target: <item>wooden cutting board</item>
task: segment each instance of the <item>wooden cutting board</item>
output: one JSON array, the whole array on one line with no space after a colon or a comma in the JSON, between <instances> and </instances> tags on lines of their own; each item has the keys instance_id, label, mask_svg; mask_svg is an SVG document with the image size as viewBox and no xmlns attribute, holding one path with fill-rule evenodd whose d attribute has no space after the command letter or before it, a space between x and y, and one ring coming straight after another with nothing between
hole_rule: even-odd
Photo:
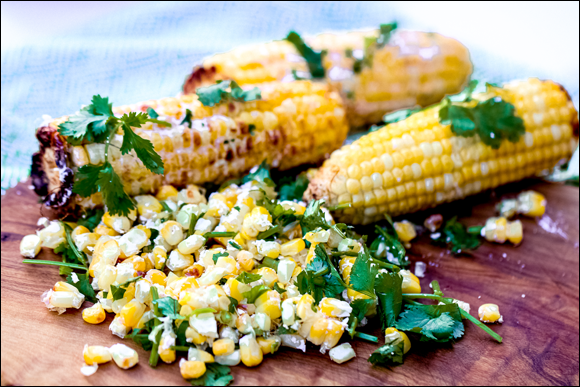
<instances>
[{"instance_id":1,"label":"wooden cutting board","mask_svg":"<svg viewBox=\"0 0 580 387\"><path fill-rule=\"evenodd\" d=\"M425 292L431 280L438 279L446 295L469 302L474 316L482 303L497 303L506 322L491 327L505 339L501 345L487 335L467 321L465 337L453 345L431 347L415 342L403 365L394 368L372 367L366 360L378 345L358 340L351 341L358 357L340 366L310 345L306 354L284 347L273 358L268 355L259 367L250 369L242 365L232 368L235 384L257 384L280 385L296 384L353 385L417 384L520 385L579 385L579 192L577 188L537 181L526 181L438 208L437 212L448 216L459 215L462 222L470 225L481 224L494 213L494 206L502 195L513 195L524 189L532 188L544 194L548 201L547 215L541 220L523 218L525 238L520 247L485 243L472 254L455 257L429 243L427 235L414 242L409 254L413 262L420 260L428 264L428 270L421 282ZM121 341L107 330L112 314L99 326L88 325L82 319L80 310L68 311L60 316L48 311L40 301L40 295L60 279L57 268L22 264L19 249L20 238L37 230L36 222L40 214L36 195L23 183L8 191L1 203L1 384L61 384L74 385L167 384L188 385L180 376L177 364L162 364L154 370L147 365L148 354L131 341L124 342L139 352L140 364L125 372L112 363L102 365L94 376L84 377L79 370L82 364L82 349L85 344L109 346ZM38 259L54 259L55 255L44 248ZM381 336L375 323L363 330ZM421 213L409 218L420 223L428 213Z\"/></svg>"}]
</instances>

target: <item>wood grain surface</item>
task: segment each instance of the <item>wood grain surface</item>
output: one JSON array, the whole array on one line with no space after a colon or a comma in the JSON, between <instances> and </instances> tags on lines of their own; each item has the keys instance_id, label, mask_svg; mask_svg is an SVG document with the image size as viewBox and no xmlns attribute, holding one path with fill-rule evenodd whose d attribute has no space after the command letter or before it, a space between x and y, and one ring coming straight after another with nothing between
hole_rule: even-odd
<instances>
[{"instance_id":1,"label":"wood grain surface","mask_svg":"<svg viewBox=\"0 0 580 387\"><path fill-rule=\"evenodd\" d=\"M438 279L446 296L469 302L475 316L479 305L490 302L499 304L505 323L491 327L504 337L501 345L467 321L464 338L452 345L431 347L415 342L403 365L393 368L373 367L366 360L377 345L358 340L351 341L358 357L340 366L309 345L307 354L283 347L274 357L267 356L261 366L251 369L244 366L233 367L234 383L241 385L259 384L274 385L302 384L335 385L406 385L414 384L444 385L579 385L579 192L577 188L537 181L525 181L438 208L436 212L449 216L455 214L467 225L483 224L486 218L494 214L494 206L501 196L514 195L524 189L532 188L544 194L548 200L547 215L542 219L524 219L524 242L518 247L486 243L472 254L455 257L429 243L427 235L417 239L409 253L411 261L423 261L429 265L426 275L421 281L424 291L431 280ZM180 376L177 364L161 364L154 370L147 365L148 354L128 339L124 343L138 350L141 362L129 371L120 370L114 363L104 364L92 377L84 377L79 370L82 364L82 349L85 344L109 346L122 340L110 334L108 328L112 315L102 324L95 326L87 324L81 319L81 311L71 310L60 316L47 310L40 300L40 295L60 279L57 267L25 265L19 253L19 242L24 235L34 233L40 213L36 195L23 183L8 191L1 204L1 380L3 385L21 384L112 385L188 385ZM43 249L37 259L55 259L53 252ZM434 210L409 217L420 222ZM380 335L375 323L362 330Z\"/></svg>"}]
</instances>

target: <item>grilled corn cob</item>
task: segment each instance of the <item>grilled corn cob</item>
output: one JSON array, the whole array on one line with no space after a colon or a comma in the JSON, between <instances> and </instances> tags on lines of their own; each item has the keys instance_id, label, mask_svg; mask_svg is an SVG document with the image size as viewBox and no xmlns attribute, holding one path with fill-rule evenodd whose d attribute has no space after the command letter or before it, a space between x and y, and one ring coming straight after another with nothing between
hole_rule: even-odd
<instances>
[{"instance_id":1,"label":"grilled corn cob","mask_svg":"<svg viewBox=\"0 0 580 387\"><path fill-rule=\"evenodd\" d=\"M447 94L458 92L464 86L472 72L472 66L467 48L457 41L438 34L412 31L401 31L394 33L389 43L375 52L369 66L363 66L359 72L354 71L356 59L362 57L366 39L377 38L379 30L321 34L305 40L314 50L327 52L323 57L326 79L344 96L349 122L354 126L379 122L385 112L418 105L425 106L437 102ZM198 87L208 85L219 79L232 79L241 84L255 84L277 80L294 81L293 70L300 74L309 73L306 62L290 42L282 40L256 45L240 47L228 52L215 55L204 60L201 65L196 66L184 85L184 93L193 94Z\"/></svg>"},{"instance_id":2,"label":"grilled corn cob","mask_svg":"<svg viewBox=\"0 0 580 387\"><path fill-rule=\"evenodd\" d=\"M211 107L203 106L196 96L187 95L114 108L113 112L118 115L155 109L160 119L171 123L171 127L160 127L156 124L148 123L134 132L150 140L164 161L165 175L154 175L132 154L121 155L119 150L124 136L118 133L112 141L109 160L120 177L126 193L133 195L151 192L166 184L181 186L209 182L216 183L240 175L265 160L274 167L283 170L303 164L321 161L342 144L348 130L340 97L326 86L305 81L265 84L261 86L262 100L224 103ZM45 203L57 209L72 203L92 207L101 205L100 192L84 200L72 194L72 185L77 168L87 164L98 164L104 162L104 144L90 144L71 146L57 132L58 125L66 121L69 117L62 117L39 129L37 134L42 150L33 157L33 183L38 194L46 197ZM142 197L140 211L152 212L155 208L155 198ZM182 123L187 109L192 113L191 126Z\"/></svg>"},{"instance_id":3,"label":"grilled corn cob","mask_svg":"<svg viewBox=\"0 0 580 387\"><path fill-rule=\"evenodd\" d=\"M531 79L509 83L495 92L515 106L515 114L523 120L526 131L516 143L504 141L496 151L476 137L461 137L453 134L449 125L441 125L438 118L439 105L426 109L405 119L364 136L353 143L334 152L311 182L304 199L326 199L329 205L351 203L353 207L338 211L334 214L338 221L347 223L366 224L382 219L385 212L393 216L413 212L470 195L536 174L555 166L561 161L570 157L578 143L578 118L577 113L566 91L555 82ZM474 99L489 97L489 93L481 95L475 94Z\"/></svg>"}]
</instances>

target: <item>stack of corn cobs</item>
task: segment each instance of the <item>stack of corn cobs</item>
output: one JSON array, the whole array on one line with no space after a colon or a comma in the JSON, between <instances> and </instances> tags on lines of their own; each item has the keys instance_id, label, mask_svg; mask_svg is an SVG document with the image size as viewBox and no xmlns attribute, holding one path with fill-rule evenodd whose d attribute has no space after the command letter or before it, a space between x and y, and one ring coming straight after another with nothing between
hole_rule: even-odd
<instances>
[{"instance_id":1,"label":"stack of corn cobs","mask_svg":"<svg viewBox=\"0 0 580 387\"><path fill-rule=\"evenodd\" d=\"M404 330L420 335L422 340L446 342L463 335L463 319L470 319L501 342L500 337L469 314L469 305L444 296L435 281L429 298L441 301L439 306L420 304L413 299L422 298L420 280L407 269L404 244L415 236L412 224L387 221L372 244L356 233L353 224L367 224L435 206L549 170L570 157L578 143L578 115L566 91L555 82L532 79L487 87L479 94L470 89L451 98L468 84L472 69L467 49L456 41L436 34L395 30L396 25L383 25L379 30L323 35L305 39L292 32L285 40L236 49L204 60L187 79L182 96L113 108L112 115L144 113L153 120L130 125L133 132L149 142L164 164L162 174L141 161L139 151L124 151L128 128L119 127L105 140L87 135L101 114L94 104L78 113L90 115L81 137L65 135L64 126L79 122L78 116L62 117L39 128L40 151L33 156L33 184L46 205L63 215L75 213L78 220L42 221L43 229L22 239L21 253L33 259L44 246L63 254L63 262L55 262L66 279L41 296L48 309L60 313L89 301L95 304L82 310L83 320L94 325L104 322L107 313L115 313L109 329L120 338L130 338L151 352L150 364L179 362L183 377L201 384L227 384L231 379L226 366L256 366L283 345L304 351L309 341L340 364L356 356L349 342L336 346L343 335L378 342L378 338L357 331L369 318L380 315L386 342L369 359L372 363L398 364L412 345ZM107 200L104 185L90 193L76 187L84 167L109 165L132 204L130 210L120 210ZM279 201L267 165L281 171L324 161L319 170L307 172L310 182L303 196ZM111 347L85 346L83 374L93 374L99 364L113 360L120 368L130 368L138 362L137 352L121 343ZM480 233L489 240L521 242L521 231L515 224L506 238L507 218L517 211L517 203L508 203ZM376 123L390 110L427 107L386 116L390 122L341 147L350 128ZM522 200L531 214L543 213L544 199L528 192ZM480 318L488 323L502 319L495 305L480 309ZM210 195L199 185L225 183ZM417 313L425 324L417 326Z\"/></svg>"}]
</instances>

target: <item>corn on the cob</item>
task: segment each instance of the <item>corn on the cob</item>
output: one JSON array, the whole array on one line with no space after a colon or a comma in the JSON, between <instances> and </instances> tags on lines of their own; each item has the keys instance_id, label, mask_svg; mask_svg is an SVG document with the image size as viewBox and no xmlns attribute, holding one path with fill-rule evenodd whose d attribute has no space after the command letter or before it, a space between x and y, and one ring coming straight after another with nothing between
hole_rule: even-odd
<instances>
[{"instance_id":1,"label":"corn on the cob","mask_svg":"<svg viewBox=\"0 0 580 387\"><path fill-rule=\"evenodd\" d=\"M578 127L578 115L565 89L553 82L531 79L507 84L501 90L504 95L516 108L516 115L523 119L526 131L516 144L504 140L499 149L495 150L481 142L477 136L464 138L454 135L449 126L440 124L438 117L439 106L421 111L404 120L387 126L335 151L312 180L305 194L305 199L326 199L329 205L351 203L353 207L337 211L334 215L338 221L357 224L367 224L382 219L385 212L393 216L413 212L470 195L533 175L553 167L562 160L570 157L577 145Z\"/></svg>"},{"instance_id":2,"label":"corn on the cob","mask_svg":"<svg viewBox=\"0 0 580 387\"><path fill-rule=\"evenodd\" d=\"M109 159L122 181L125 191L132 196L153 191L165 184L181 186L193 183L218 182L240 175L265 160L271 165L282 170L308 163L319 162L342 144L348 130L340 97L327 86L306 81L288 83L274 83L261 86L262 99L257 101L224 103L211 107L203 106L195 96L187 95L114 108L114 113L118 115L130 112L141 112L150 107L156 109L160 118L171 123L171 127L167 128L149 123L136 130L137 134L150 140L164 161L165 175L153 174L135 157L130 154L122 155L118 149L113 147ZM88 198L73 197L71 189L75 169L87 163L96 164L103 162L104 144L91 144L70 146L56 131L59 124L67 120L63 117L38 130L37 135L41 143L41 152L35 156L43 166L35 171L34 183L38 194L46 197L45 203L56 208L71 204L94 207L101 205L100 192ZM191 128L182 123L187 109L192 112ZM129 225L115 228L104 219L106 225L118 232L126 232ZM118 133L112 141L113 145L120 146L124 136ZM87 153L89 160L72 156ZM149 211L143 204L141 211Z\"/></svg>"},{"instance_id":3,"label":"corn on the cob","mask_svg":"<svg viewBox=\"0 0 580 387\"><path fill-rule=\"evenodd\" d=\"M340 91L345 100L349 122L354 126L378 122L386 112L417 105L425 106L439 101L447 94L458 92L464 86L472 72L472 66L467 48L457 41L438 34L412 31L400 31L394 33L389 43L375 52L369 66L363 66L360 72L354 72L355 61L363 55L365 40L378 37L378 30L337 33L324 33L305 40L316 51L326 51L323 61L327 81ZM213 83L218 79L232 79L241 84L255 84L277 80L290 81L294 79L293 70L300 74L309 73L306 63L292 44L285 40L263 44L241 47L225 53L215 55L204 60L201 65L196 66L184 85L184 93L193 94L198 87Z\"/></svg>"}]
</instances>

